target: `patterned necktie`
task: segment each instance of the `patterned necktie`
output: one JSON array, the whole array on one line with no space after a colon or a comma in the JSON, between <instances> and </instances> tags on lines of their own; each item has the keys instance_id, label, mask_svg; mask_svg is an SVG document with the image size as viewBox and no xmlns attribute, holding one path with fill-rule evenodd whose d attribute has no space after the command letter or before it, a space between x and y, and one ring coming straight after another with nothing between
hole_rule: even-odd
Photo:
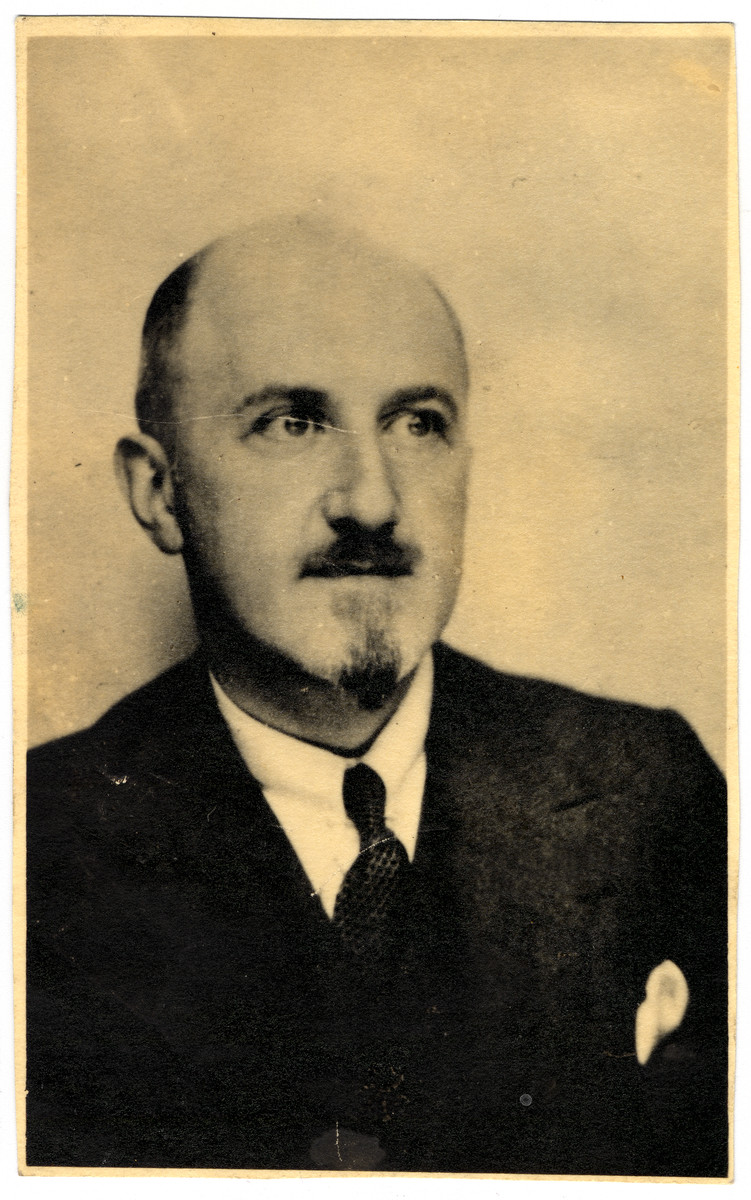
<instances>
[{"instance_id":1,"label":"patterned necktie","mask_svg":"<svg viewBox=\"0 0 751 1200\"><path fill-rule=\"evenodd\" d=\"M344 771L343 800L346 813L357 829L360 839L360 852L346 875L336 899L333 923L340 931L344 945L352 954L378 957L383 953L389 937L389 926L399 885L409 867L409 860L403 845L385 825L385 786L376 771L361 763Z\"/></svg>"}]
</instances>

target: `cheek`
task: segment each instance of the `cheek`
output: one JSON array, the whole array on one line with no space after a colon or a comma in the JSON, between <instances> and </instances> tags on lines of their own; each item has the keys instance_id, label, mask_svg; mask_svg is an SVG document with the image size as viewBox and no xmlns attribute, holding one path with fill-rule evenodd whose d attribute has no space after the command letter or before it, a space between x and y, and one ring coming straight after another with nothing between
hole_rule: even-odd
<instances>
[{"instance_id":1,"label":"cheek","mask_svg":"<svg viewBox=\"0 0 751 1200\"><path fill-rule=\"evenodd\" d=\"M425 545L434 544L438 553L453 554L462 543L466 510L466 494L465 471L437 471L430 480L424 481L414 494L413 510L416 536Z\"/></svg>"},{"instance_id":2,"label":"cheek","mask_svg":"<svg viewBox=\"0 0 751 1200\"><path fill-rule=\"evenodd\" d=\"M191 531L203 557L222 575L235 574L284 572L305 550L306 533L313 507L310 486L306 488L304 479L292 478L289 471L266 471L251 462L228 463L226 455L222 460L223 471L217 471L213 463L206 464L202 472L195 471L183 494Z\"/></svg>"}]
</instances>

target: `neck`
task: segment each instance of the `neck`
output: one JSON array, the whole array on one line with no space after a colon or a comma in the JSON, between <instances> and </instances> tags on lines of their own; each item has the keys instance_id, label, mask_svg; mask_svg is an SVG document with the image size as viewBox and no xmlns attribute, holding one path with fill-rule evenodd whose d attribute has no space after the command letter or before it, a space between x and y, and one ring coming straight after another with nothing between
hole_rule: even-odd
<instances>
[{"instance_id":1,"label":"neck","mask_svg":"<svg viewBox=\"0 0 751 1200\"><path fill-rule=\"evenodd\" d=\"M203 638L203 647L212 673L223 690L238 707L251 716L284 733L348 756L364 753L400 705L414 677L414 670L374 706L364 707L352 691L313 677L275 650L258 644L241 656L228 651L226 645L208 636Z\"/></svg>"}]
</instances>

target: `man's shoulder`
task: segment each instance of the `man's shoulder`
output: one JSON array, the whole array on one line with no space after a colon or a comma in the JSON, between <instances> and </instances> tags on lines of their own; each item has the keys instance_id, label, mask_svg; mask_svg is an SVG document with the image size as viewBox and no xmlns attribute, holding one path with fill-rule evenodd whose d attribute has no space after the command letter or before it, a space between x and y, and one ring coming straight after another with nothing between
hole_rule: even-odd
<instances>
[{"instance_id":1,"label":"man's shoulder","mask_svg":"<svg viewBox=\"0 0 751 1200\"><path fill-rule=\"evenodd\" d=\"M666 711L638 703L605 697L540 677L522 675L497 669L444 643L440 643L434 649L436 692L438 701L454 708L457 713L467 713L472 717L481 711L489 721L502 720L506 723L516 717L524 721L531 719L536 725L546 720L571 721L580 725L599 719L609 723L648 721Z\"/></svg>"},{"instance_id":2,"label":"man's shoulder","mask_svg":"<svg viewBox=\"0 0 751 1200\"><path fill-rule=\"evenodd\" d=\"M500 671L443 643L435 648L436 677L433 727L438 736L486 748L491 755L500 746L511 760L523 757L541 764L554 760L598 774L611 768L619 773L627 766L634 770L650 762L663 767L708 757L689 724L674 710L595 695L557 682Z\"/></svg>"},{"instance_id":3,"label":"man's shoulder","mask_svg":"<svg viewBox=\"0 0 751 1200\"><path fill-rule=\"evenodd\" d=\"M28 770L30 782L40 776L49 776L52 771L83 771L88 766L98 769L127 762L129 758L150 754L191 736L191 727L200 726L203 720L209 687L208 675L199 655L192 655L119 700L89 727L33 748L28 753Z\"/></svg>"}]
</instances>

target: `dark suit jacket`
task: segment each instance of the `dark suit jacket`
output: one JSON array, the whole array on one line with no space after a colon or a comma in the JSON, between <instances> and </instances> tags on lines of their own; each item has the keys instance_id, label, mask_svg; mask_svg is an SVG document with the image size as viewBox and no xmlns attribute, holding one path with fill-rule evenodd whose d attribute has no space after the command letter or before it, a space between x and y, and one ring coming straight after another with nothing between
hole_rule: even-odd
<instances>
[{"instance_id":1,"label":"dark suit jacket","mask_svg":"<svg viewBox=\"0 0 751 1200\"><path fill-rule=\"evenodd\" d=\"M91 729L33 751L29 757L27 1161L35 1165L312 1169L323 1164L315 1149L335 1128L353 1130L382 1148L381 1169L419 1171L719 1175L727 1172L727 1058L726 810L721 775L678 715L597 699L549 683L504 675L439 645L427 752L428 773L417 848L385 967L353 967L343 961L332 929L286 837L240 758L216 706L200 654L118 703ZM678 963L689 983L690 1003L683 1023L640 1068L634 1053L634 1021L649 971L666 958Z\"/></svg>"}]
</instances>

